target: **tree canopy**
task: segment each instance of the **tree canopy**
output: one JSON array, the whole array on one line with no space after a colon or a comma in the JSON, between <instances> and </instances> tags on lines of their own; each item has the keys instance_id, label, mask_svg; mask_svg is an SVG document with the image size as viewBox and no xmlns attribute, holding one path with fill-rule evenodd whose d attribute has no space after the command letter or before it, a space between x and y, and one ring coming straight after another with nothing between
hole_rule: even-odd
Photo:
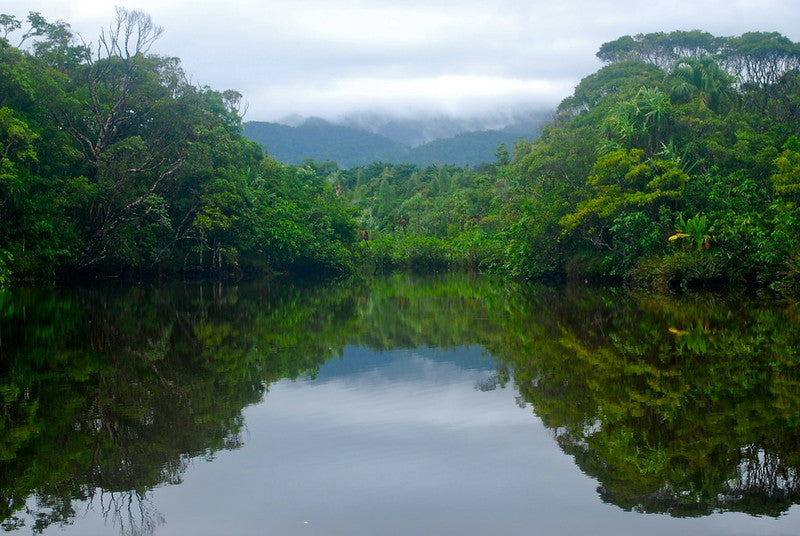
<instances>
[{"instance_id":1,"label":"tree canopy","mask_svg":"<svg viewBox=\"0 0 800 536\"><path fill-rule=\"evenodd\" d=\"M115 22L102 30L95 45L76 42L66 22L49 23L38 13L30 13L26 23L6 14L1 20L5 35L0 44L0 277L46 277L53 274L148 271L293 271L310 267L332 272L352 270L349 248L355 241L353 214L326 181L309 168L282 166L262 154L261 147L241 136L241 95L233 90L219 91L190 84L177 59L148 53L163 31L145 13L118 8ZM9 44L14 36L25 49Z\"/></svg>"}]
</instances>

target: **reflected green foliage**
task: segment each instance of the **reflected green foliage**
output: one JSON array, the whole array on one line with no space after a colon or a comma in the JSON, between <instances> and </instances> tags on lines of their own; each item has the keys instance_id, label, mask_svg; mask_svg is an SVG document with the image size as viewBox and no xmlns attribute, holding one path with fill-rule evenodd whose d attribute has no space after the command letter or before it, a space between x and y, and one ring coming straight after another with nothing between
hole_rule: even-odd
<instances>
[{"instance_id":1,"label":"reflected green foliage","mask_svg":"<svg viewBox=\"0 0 800 536\"><path fill-rule=\"evenodd\" d=\"M634 300L620 293L597 293L593 296L552 296L550 306L521 315L515 322L537 327L537 337L513 349L490 347L512 370L521 395L552 430L563 450L572 455L583 471L598 480L601 498L626 509L644 512L668 512L676 516L701 515L726 509L762 515L779 515L800 498L798 445L800 441L800 341L796 311L761 306L742 296L725 299L701 296L689 301L646 297Z\"/></svg>"},{"instance_id":2,"label":"reflected green foliage","mask_svg":"<svg viewBox=\"0 0 800 536\"><path fill-rule=\"evenodd\" d=\"M631 296L623 291L510 285L500 280L464 274L425 277L397 274L385 277L300 287L290 283L180 284L121 288L117 285L64 289L19 289L0 291L0 517L7 530L24 524L38 531L52 524L69 523L82 499L96 503L122 527L158 525L158 516L147 509L147 492L162 483L179 483L189 460L242 445L242 408L259 401L274 380L315 375L320 366L351 344L376 349L481 346L497 360L497 377L475 387L484 390L513 381L521 396L585 473L598 480L601 498L626 509L698 516L720 510L735 510L760 515L778 515L800 499L797 471L800 466L800 316L797 311L755 301L744 296L673 299ZM127 500L140 505L140 520L125 518Z\"/></svg>"},{"instance_id":3,"label":"reflected green foliage","mask_svg":"<svg viewBox=\"0 0 800 536\"><path fill-rule=\"evenodd\" d=\"M67 523L75 514L74 500L87 500L99 503L107 514L126 526L137 521L124 519L126 500L142 504L149 489L162 483L178 483L190 457L212 457L217 450L240 446L243 408L260 400L269 384L279 379L314 375L323 361L340 355L346 344L358 344L380 349L417 346L458 347L474 332L483 306L473 280L455 275L442 285L398 275L380 282L348 281L304 288L288 284L253 283L240 285L204 284L119 288L115 285L55 290L16 289L0 291L0 521L7 530L26 523L38 531L53 523ZM139 525L155 522L145 514ZM36 508L25 507L32 496Z\"/></svg>"},{"instance_id":4,"label":"reflected green foliage","mask_svg":"<svg viewBox=\"0 0 800 536\"><path fill-rule=\"evenodd\" d=\"M178 483L190 456L211 456L219 449L241 445L241 408L260 400L266 385L277 379L311 373L342 344L335 339L348 331L336 319L354 317L332 309L330 316L317 317L319 295L302 301L292 292L262 290L261 298L242 300L238 289L207 285L169 288L134 288L116 293L113 288L63 291L22 290L0 294L2 324L2 409L0 449L4 526L17 524L28 496L34 493L40 507L33 513L35 530L53 522L67 522L74 513L71 501L78 499L102 500L97 493L143 493L161 482ZM319 339L304 336L308 329L320 334Z\"/></svg>"}]
</instances>

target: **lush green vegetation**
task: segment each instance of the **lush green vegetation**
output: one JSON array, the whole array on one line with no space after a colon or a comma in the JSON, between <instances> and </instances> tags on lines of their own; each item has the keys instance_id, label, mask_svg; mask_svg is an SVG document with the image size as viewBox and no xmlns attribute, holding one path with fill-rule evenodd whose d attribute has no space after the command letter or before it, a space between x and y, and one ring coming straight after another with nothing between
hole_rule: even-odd
<instances>
[{"instance_id":1,"label":"lush green vegetation","mask_svg":"<svg viewBox=\"0 0 800 536\"><path fill-rule=\"evenodd\" d=\"M312 169L283 166L263 155L259 146L241 136L240 94L190 85L177 59L148 54L148 49L162 31L142 12L119 9L116 22L102 33L96 48L76 44L66 23L51 23L33 12L25 24L10 15L0 18L5 38L0 40L0 280L12 277L47 277L55 273L252 269L264 271L302 270L311 267L318 271L352 271L354 262L346 248L356 240L352 211ZM12 37L27 50L10 45Z\"/></svg>"},{"instance_id":2,"label":"lush green vegetation","mask_svg":"<svg viewBox=\"0 0 800 536\"><path fill-rule=\"evenodd\" d=\"M513 277L615 280L664 289L719 284L770 285L790 295L800 292L800 46L778 34L754 32L735 37L717 37L697 31L626 36L602 46L597 55L609 65L583 80L559 107L555 120L538 139L497 148L495 162L468 168L375 163L342 171L334 162L307 162L301 166L282 166L241 135L240 94L187 84L178 60L147 53L160 31L145 14L120 9L116 23L103 32L96 48L76 44L65 22L50 23L34 12L25 24L10 15L0 19L4 33L0 50L0 280L74 273L165 271L351 272L363 267L433 269L460 267L497 270Z\"/></svg>"},{"instance_id":3,"label":"lush green vegetation","mask_svg":"<svg viewBox=\"0 0 800 536\"><path fill-rule=\"evenodd\" d=\"M798 185L800 154L800 46L777 34L753 33L733 38L720 38L696 31L625 37L603 46L597 56L610 64L584 80L559 107L556 120L533 142L519 142L511 153L503 145L496 151L497 163L469 170L438 167L419 170L401 166L368 167L344 172L342 181L355 203L368 213L362 225L378 236L370 245L377 263L419 263L493 267L511 275L625 281L664 289L712 284L769 284L791 294L798 291L800 268Z\"/></svg>"},{"instance_id":4,"label":"lush green vegetation","mask_svg":"<svg viewBox=\"0 0 800 536\"><path fill-rule=\"evenodd\" d=\"M800 97L797 90L800 47L777 34L752 33L736 38L718 38L698 32L677 32L624 38L602 46L598 56L611 64L581 82L573 96L561 103L559 118L538 143L519 148L512 166L533 194L521 214L545 219L551 230L533 237L543 245L551 240L558 241L554 263L559 270L580 275L628 278L658 286L687 285L715 280L770 283L778 281L786 288L797 285L798 215L792 176L800 123ZM535 258L518 264L531 275L540 270ZM519 241L524 245L530 229L520 229ZM520 261L531 254L522 247Z\"/></svg>"}]
</instances>

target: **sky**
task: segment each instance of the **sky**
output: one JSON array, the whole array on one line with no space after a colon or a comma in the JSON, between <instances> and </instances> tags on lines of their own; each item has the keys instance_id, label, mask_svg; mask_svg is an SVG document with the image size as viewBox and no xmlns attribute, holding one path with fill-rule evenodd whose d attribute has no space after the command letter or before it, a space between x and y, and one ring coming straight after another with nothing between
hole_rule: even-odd
<instances>
[{"instance_id":1,"label":"sky","mask_svg":"<svg viewBox=\"0 0 800 536\"><path fill-rule=\"evenodd\" d=\"M88 42L96 41L101 29L114 21L115 5L145 11L165 32L150 52L180 58L192 82L219 90L233 89L242 93L247 107L246 120L274 121L295 114L335 119L347 113L371 111L401 116L448 115L467 118L524 108L553 107L570 94L577 83L603 65L594 56L601 44L627 34L698 29L717 35L737 35L749 31L775 31L800 42L800 11L797 0L517 0L139 0L129 4L91 0L3 0L0 12L24 18L29 11L38 11L48 20L64 20Z\"/></svg>"}]
</instances>

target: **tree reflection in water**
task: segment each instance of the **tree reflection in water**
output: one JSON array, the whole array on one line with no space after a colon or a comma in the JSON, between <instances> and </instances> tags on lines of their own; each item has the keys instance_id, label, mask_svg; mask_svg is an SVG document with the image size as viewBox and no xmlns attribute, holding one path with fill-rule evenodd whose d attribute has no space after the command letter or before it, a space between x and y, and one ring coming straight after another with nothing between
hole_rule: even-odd
<instances>
[{"instance_id":1,"label":"tree reflection in water","mask_svg":"<svg viewBox=\"0 0 800 536\"><path fill-rule=\"evenodd\" d=\"M133 536L142 536L153 534L158 527L164 524L165 520L148 498L137 491L115 492L106 492L100 491L99 496L100 510L105 521L118 530L119 534ZM88 506L92 506L91 500Z\"/></svg>"},{"instance_id":2,"label":"tree reflection in water","mask_svg":"<svg viewBox=\"0 0 800 536\"><path fill-rule=\"evenodd\" d=\"M719 510L734 510L761 515L779 515L799 498L797 468L800 463L800 368L800 333L794 311L755 303L742 297L678 299L650 298L634 299L612 292L579 297L555 296L549 314L519 320L539 327L539 341L505 354L502 348L489 349L512 367L518 390L552 431L563 450L572 455L583 471L600 482L598 491L604 500L631 511L666 512L679 516L705 515Z\"/></svg>"},{"instance_id":3,"label":"tree reflection in water","mask_svg":"<svg viewBox=\"0 0 800 536\"><path fill-rule=\"evenodd\" d=\"M583 471L597 480L600 498L628 510L698 516L721 510L735 510L757 515L778 515L797 501L800 458L800 331L797 310L736 296L680 298L633 297L622 291L517 286L465 274L428 277L400 276L299 287L286 283L201 284L0 291L0 520L7 531L27 525L40 532L50 525L71 523L78 500L98 509L123 534L150 534L164 521L147 496L160 483L179 483L190 459L242 446L242 408L260 401L271 382L315 374L319 366L350 344L380 350L400 348L482 346L497 360L497 375L475 387L487 391L513 382L519 392L518 403L528 404Z\"/></svg>"}]
</instances>

